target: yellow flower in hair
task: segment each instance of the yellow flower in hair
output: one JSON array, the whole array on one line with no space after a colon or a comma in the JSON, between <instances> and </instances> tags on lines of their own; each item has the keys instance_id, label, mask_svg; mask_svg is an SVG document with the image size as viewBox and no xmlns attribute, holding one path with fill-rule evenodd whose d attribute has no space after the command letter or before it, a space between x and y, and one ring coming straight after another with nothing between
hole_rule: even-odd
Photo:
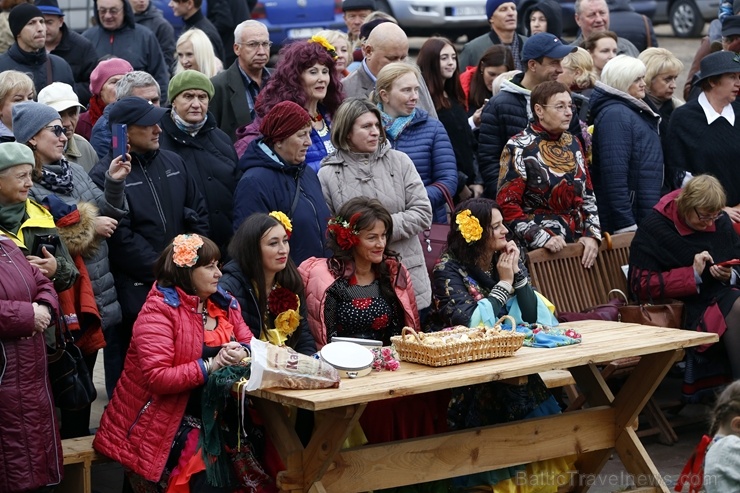
<instances>
[{"instance_id":1,"label":"yellow flower in hair","mask_svg":"<svg viewBox=\"0 0 740 493\"><path fill-rule=\"evenodd\" d=\"M289 239L290 239L292 232L292 224L288 216L281 211L271 211L268 215L272 217L278 221L284 228L286 232Z\"/></svg>"},{"instance_id":2,"label":"yellow flower in hair","mask_svg":"<svg viewBox=\"0 0 740 493\"><path fill-rule=\"evenodd\" d=\"M465 209L456 215L456 224L458 225L460 233L467 243L472 243L479 240L482 236L483 230L478 219L472 215L470 209Z\"/></svg>"},{"instance_id":3,"label":"yellow flower in hair","mask_svg":"<svg viewBox=\"0 0 740 493\"><path fill-rule=\"evenodd\" d=\"M323 47L336 62L338 56L336 49L325 37L317 35L313 35L308 41L310 43L317 43Z\"/></svg>"}]
</instances>

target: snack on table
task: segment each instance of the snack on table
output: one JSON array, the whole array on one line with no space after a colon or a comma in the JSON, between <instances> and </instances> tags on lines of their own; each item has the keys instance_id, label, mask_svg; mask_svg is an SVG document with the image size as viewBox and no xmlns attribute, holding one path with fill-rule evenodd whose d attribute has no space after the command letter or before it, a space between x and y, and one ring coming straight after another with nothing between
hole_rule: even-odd
<instances>
[{"instance_id":1,"label":"snack on table","mask_svg":"<svg viewBox=\"0 0 740 493\"><path fill-rule=\"evenodd\" d=\"M279 347L269 343L253 338L251 342L252 356L251 374L246 389L248 391L264 388L314 389L339 386L340 378L336 369L324 361L301 354L286 346Z\"/></svg>"}]
</instances>

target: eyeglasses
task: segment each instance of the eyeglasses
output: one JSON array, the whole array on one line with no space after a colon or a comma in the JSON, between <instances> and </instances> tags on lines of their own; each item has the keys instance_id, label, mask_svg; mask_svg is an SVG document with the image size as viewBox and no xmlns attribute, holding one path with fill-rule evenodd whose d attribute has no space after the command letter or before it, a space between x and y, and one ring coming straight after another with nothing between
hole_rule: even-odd
<instances>
[{"instance_id":1,"label":"eyeglasses","mask_svg":"<svg viewBox=\"0 0 740 493\"><path fill-rule=\"evenodd\" d=\"M249 41L251 42L241 43L236 43L242 45L243 45L252 50L255 50L259 48L269 49L273 44L271 41L265 41L261 42L253 41Z\"/></svg>"},{"instance_id":2,"label":"eyeglasses","mask_svg":"<svg viewBox=\"0 0 740 493\"><path fill-rule=\"evenodd\" d=\"M122 8L98 8L98 10L97 10L99 14L105 16L103 15L109 14L115 16L122 12Z\"/></svg>"},{"instance_id":3,"label":"eyeglasses","mask_svg":"<svg viewBox=\"0 0 740 493\"><path fill-rule=\"evenodd\" d=\"M699 220L704 222L709 221L713 222L717 220L721 217L722 212L721 211L717 213L712 215L708 215L700 214L698 210L695 207L694 210Z\"/></svg>"},{"instance_id":4,"label":"eyeglasses","mask_svg":"<svg viewBox=\"0 0 740 493\"><path fill-rule=\"evenodd\" d=\"M57 125L48 125L50 126L45 126L44 129L48 129L54 133L57 138L58 138L65 134L65 130L63 126Z\"/></svg>"},{"instance_id":5,"label":"eyeglasses","mask_svg":"<svg viewBox=\"0 0 740 493\"><path fill-rule=\"evenodd\" d=\"M567 109L568 110L569 110L573 113L577 113L577 107L573 104L568 105L561 103L560 104L554 105L541 105L544 107L551 107L555 109L558 113L565 113Z\"/></svg>"}]
</instances>

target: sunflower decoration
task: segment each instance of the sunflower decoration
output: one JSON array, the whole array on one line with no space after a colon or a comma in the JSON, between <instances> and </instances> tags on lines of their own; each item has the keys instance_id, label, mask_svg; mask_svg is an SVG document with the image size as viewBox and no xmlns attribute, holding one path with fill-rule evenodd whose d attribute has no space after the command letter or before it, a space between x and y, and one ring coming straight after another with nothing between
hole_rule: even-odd
<instances>
[{"instance_id":1,"label":"sunflower decoration","mask_svg":"<svg viewBox=\"0 0 740 493\"><path fill-rule=\"evenodd\" d=\"M457 214L456 219L456 223L458 226L461 234L467 243L473 243L479 240L482 236L483 230L478 219L473 215L469 209L466 209Z\"/></svg>"},{"instance_id":2,"label":"sunflower decoration","mask_svg":"<svg viewBox=\"0 0 740 493\"><path fill-rule=\"evenodd\" d=\"M334 61L337 61L338 55L335 48L327 39L322 36L317 35L313 35L308 41L310 43L317 43L323 47L327 51Z\"/></svg>"},{"instance_id":3,"label":"sunflower decoration","mask_svg":"<svg viewBox=\"0 0 740 493\"><path fill-rule=\"evenodd\" d=\"M300 302L298 295L288 289L276 284L268 296L267 302L269 312L275 317L274 328L265 330L262 335L262 338L277 346L284 346L287 340L295 331L298 326L301 319L299 314Z\"/></svg>"},{"instance_id":4,"label":"sunflower decoration","mask_svg":"<svg viewBox=\"0 0 740 493\"><path fill-rule=\"evenodd\" d=\"M272 217L278 221L284 228L289 240L292 234L292 224L288 216L281 211L271 211L268 215Z\"/></svg>"}]
</instances>

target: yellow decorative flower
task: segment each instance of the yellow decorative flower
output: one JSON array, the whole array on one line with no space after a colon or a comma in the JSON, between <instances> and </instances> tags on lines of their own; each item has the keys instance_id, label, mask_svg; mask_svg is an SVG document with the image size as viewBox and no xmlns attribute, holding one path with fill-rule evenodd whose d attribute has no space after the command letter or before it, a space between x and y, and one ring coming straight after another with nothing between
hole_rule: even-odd
<instances>
[{"instance_id":1,"label":"yellow decorative flower","mask_svg":"<svg viewBox=\"0 0 740 493\"><path fill-rule=\"evenodd\" d=\"M309 40L309 42L318 43L328 51L335 51L335 47L325 38L323 36L313 35Z\"/></svg>"},{"instance_id":2,"label":"yellow decorative flower","mask_svg":"<svg viewBox=\"0 0 740 493\"><path fill-rule=\"evenodd\" d=\"M272 217L278 221L284 227L289 239L292 233L292 224L288 216L281 211L271 211L268 215Z\"/></svg>"},{"instance_id":3,"label":"yellow decorative flower","mask_svg":"<svg viewBox=\"0 0 740 493\"><path fill-rule=\"evenodd\" d=\"M479 240L482 236L483 230L478 219L472 215L470 209L465 209L456 215L456 223L458 226L461 234L467 243L472 243Z\"/></svg>"},{"instance_id":4,"label":"yellow decorative flower","mask_svg":"<svg viewBox=\"0 0 740 493\"><path fill-rule=\"evenodd\" d=\"M176 266L183 268L184 267L192 267L196 264L199 257L197 254L198 249L203 246L203 240L196 234L180 234L173 241L173 260Z\"/></svg>"},{"instance_id":5,"label":"yellow decorative flower","mask_svg":"<svg viewBox=\"0 0 740 493\"><path fill-rule=\"evenodd\" d=\"M277 316L275 320L275 328L264 331L264 334L268 342L278 346L284 346L287 340L291 336L298 326L301 318L296 310L286 310Z\"/></svg>"}]
</instances>

